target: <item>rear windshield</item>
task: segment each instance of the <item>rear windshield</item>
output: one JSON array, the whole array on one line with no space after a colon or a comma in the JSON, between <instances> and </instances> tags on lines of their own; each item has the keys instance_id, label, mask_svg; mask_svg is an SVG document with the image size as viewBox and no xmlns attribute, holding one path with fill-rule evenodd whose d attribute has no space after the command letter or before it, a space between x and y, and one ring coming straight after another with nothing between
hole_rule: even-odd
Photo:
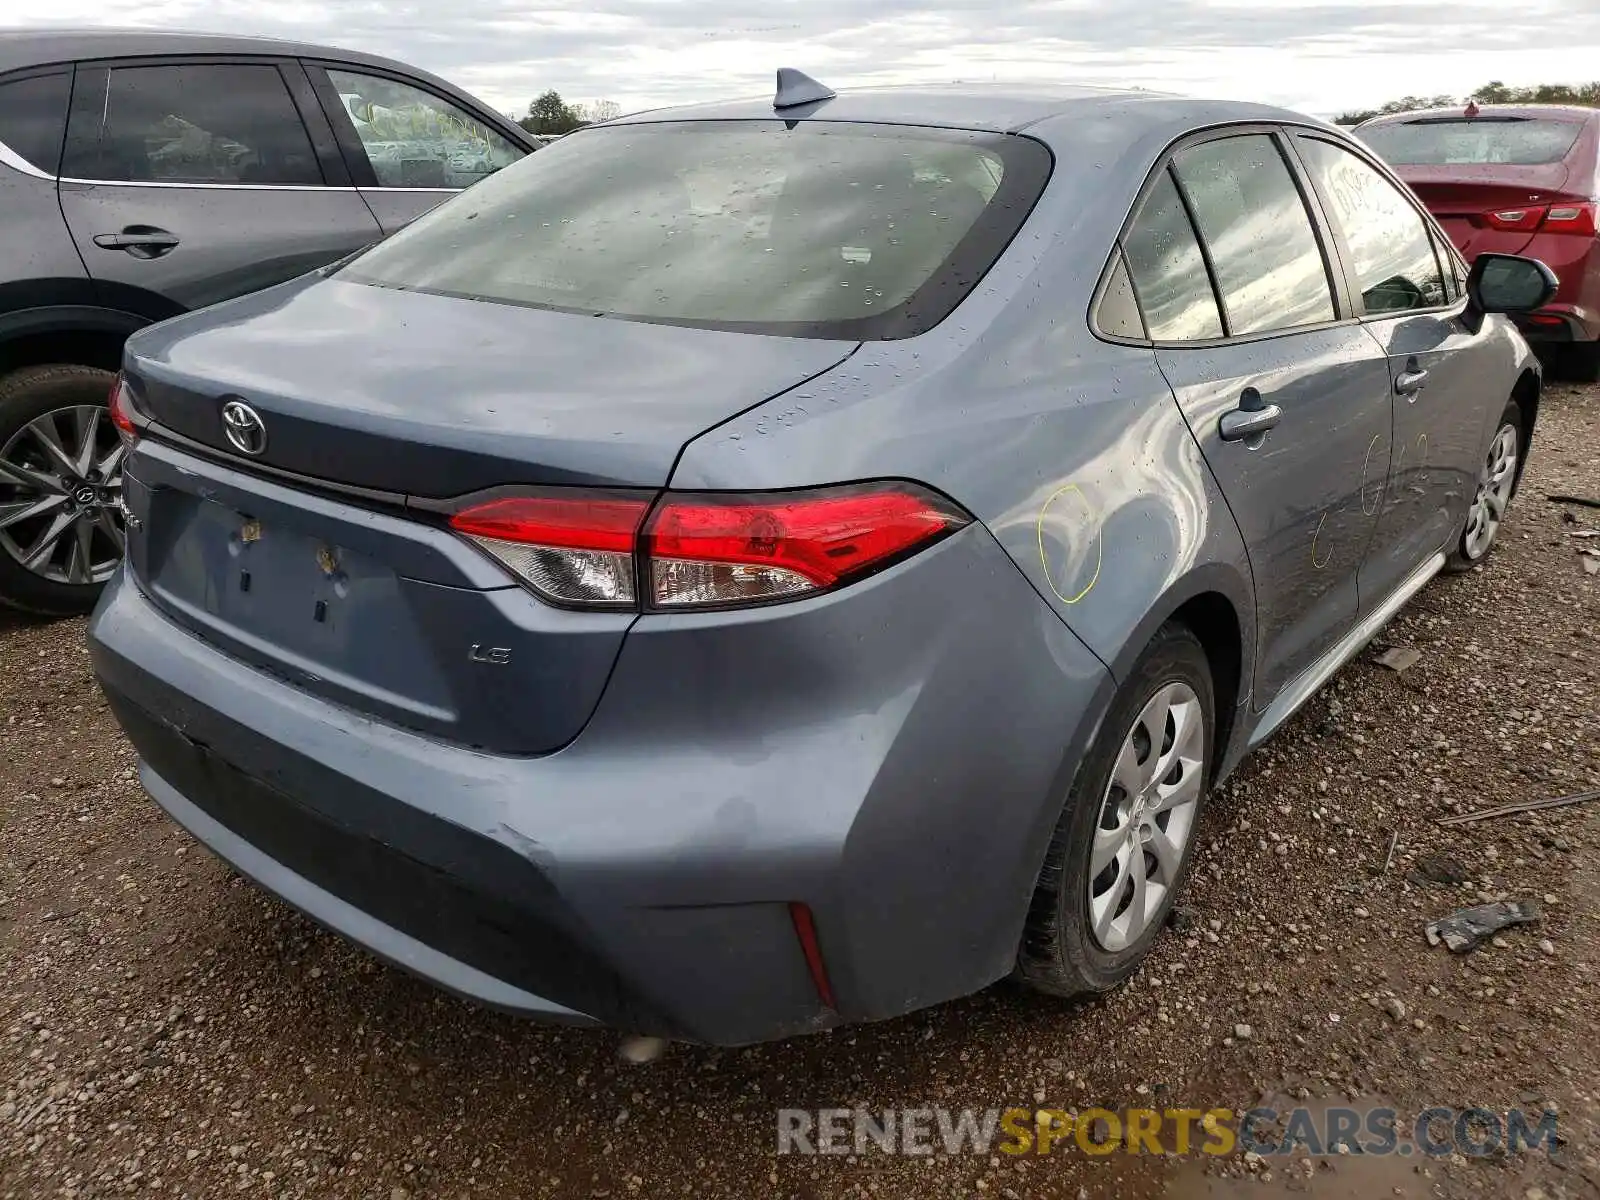
<instances>
[{"instance_id":1,"label":"rear windshield","mask_svg":"<svg viewBox=\"0 0 1600 1200\"><path fill-rule=\"evenodd\" d=\"M1580 122L1527 118L1428 118L1393 124L1378 125L1358 130L1358 136L1391 164L1410 165L1490 164L1533 165L1561 162L1575 142L1583 126Z\"/></svg>"},{"instance_id":2,"label":"rear windshield","mask_svg":"<svg viewBox=\"0 0 1600 1200\"><path fill-rule=\"evenodd\" d=\"M919 334L946 316L992 264L1024 220L1048 176L1051 158L1042 145L1022 137L882 125L768 121L708 121L599 127L569 136L474 186L353 261L340 277L369 284L602 316L799 336L883 340Z\"/></svg>"}]
</instances>

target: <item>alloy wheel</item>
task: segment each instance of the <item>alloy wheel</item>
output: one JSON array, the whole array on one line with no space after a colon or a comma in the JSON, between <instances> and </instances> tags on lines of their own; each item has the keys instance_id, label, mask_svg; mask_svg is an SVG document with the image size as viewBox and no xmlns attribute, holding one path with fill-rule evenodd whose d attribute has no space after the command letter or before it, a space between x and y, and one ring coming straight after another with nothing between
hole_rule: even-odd
<instances>
[{"instance_id":1,"label":"alloy wheel","mask_svg":"<svg viewBox=\"0 0 1600 1200\"><path fill-rule=\"evenodd\" d=\"M1146 703L1123 740L1103 801L1091 846L1088 889L1090 928L1095 941L1107 952L1119 952L1141 939L1178 883L1203 791L1206 735L1202 705L1194 690L1184 682L1164 684Z\"/></svg>"},{"instance_id":2,"label":"alloy wheel","mask_svg":"<svg viewBox=\"0 0 1600 1200\"><path fill-rule=\"evenodd\" d=\"M1498 432L1487 455L1469 513L1463 540L1463 551L1468 559L1475 560L1482 557L1493 543L1514 489L1518 459L1518 431L1514 425L1506 424Z\"/></svg>"},{"instance_id":3,"label":"alloy wheel","mask_svg":"<svg viewBox=\"0 0 1600 1200\"><path fill-rule=\"evenodd\" d=\"M124 552L124 529L121 515L122 463L127 450L104 408L98 405L74 405L45 413L17 431L0 450L0 548L28 571L54 583L83 586L101 584L111 577Z\"/></svg>"}]
</instances>

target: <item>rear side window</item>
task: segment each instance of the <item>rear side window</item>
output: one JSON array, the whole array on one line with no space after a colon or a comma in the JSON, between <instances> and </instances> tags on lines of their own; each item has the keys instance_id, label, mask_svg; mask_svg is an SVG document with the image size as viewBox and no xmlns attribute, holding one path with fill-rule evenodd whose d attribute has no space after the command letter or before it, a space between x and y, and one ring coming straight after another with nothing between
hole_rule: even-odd
<instances>
[{"instance_id":1,"label":"rear side window","mask_svg":"<svg viewBox=\"0 0 1600 1200\"><path fill-rule=\"evenodd\" d=\"M1050 154L1031 139L956 131L829 122L710 121L603 126L565 137L444 204L354 261L340 276L358 282L603 316L800 336L881 339L916 335L945 317L986 272L1027 216L1049 174Z\"/></svg>"},{"instance_id":2,"label":"rear side window","mask_svg":"<svg viewBox=\"0 0 1600 1200\"><path fill-rule=\"evenodd\" d=\"M1533 165L1557 163L1566 157L1583 128L1582 122L1516 117L1454 118L1426 118L1391 124L1377 125L1356 131L1360 138L1389 163L1400 165L1502 164L1511 165Z\"/></svg>"},{"instance_id":3,"label":"rear side window","mask_svg":"<svg viewBox=\"0 0 1600 1200\"><path fill-rule=\"evenodd\" d=\"M1211 256L1230 334L1237 335L1303 326L1334 320L1336 313L1325 262L1304 201L1273 137L1249 134L1207 142L1179 154L1173 166L1193 209L1195 222Z\"/></svg>"},{"instance_id":4,"label":"rear side window","mask_svg":"<svg viewBox=\"0 0 1600 1200\"><path fill-rule=\"evenodd\" d=\"M324 183L310 140L277 67L263 64L188 64L113 68L106 74L102 102L76 105L65 173L70 177L108 181L237 184L317 185Z\"/></svg>"},{"instance_id":5,"label":"rear side window","mask_svg":"<svg viewBox=\"0 0 1600 1200\"><path fill-rule=\"evenodd\" d=\"M399 188L465 188L525 156L521 149L459 108L421 89L392 79L329 67L326 72L361 142L381 186Z\"/></svg>"},{"instance_id":6,"label":"rear side window","mask_svg":"<svg viewBox=\"0 0 1600 1200\"><path fill-rule=\"evenodd\" d=\"M1223 326L1205 260L1181 198L1169 172L1163 171L1156 179L1123 241L1123 250L1149 338L1158 341L1190 341L1223 337Z\"/></svg>"},{"instance_id":7,"label":"rear side window","mask_svg":"<svg viewBox=\"0 0 1600 1200\"><path fill-rule=\"evenodd\" d=\"M70 88L70 76L64 72L37 76L0 83L0 142L35 169L51 175L57 174L62 150Z\"/></svg>"},{"instance_id":8,"label":"rear side window","mask_svg":"<svg viewBox=\"0 0 1600 1200\"><path fill-rule=\"evenodd\" d=\"M1438 307L1448 302L1445 284L1428 225L1415 207L1397 187L1352 152L1320 139L1300 138L1297 144L1308 169L1317 181L1332 219L1340 228L1350 252L1354 280L1367 314L1383 314Z\"/></svg>"}]
</instances>

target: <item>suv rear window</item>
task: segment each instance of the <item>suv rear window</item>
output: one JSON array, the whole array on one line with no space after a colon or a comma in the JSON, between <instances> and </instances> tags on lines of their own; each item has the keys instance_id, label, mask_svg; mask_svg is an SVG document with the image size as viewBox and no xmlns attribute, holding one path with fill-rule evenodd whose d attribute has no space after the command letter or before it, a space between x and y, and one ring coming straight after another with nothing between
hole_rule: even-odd
<instances>
[{"instance_id":1,"label":"suv rear window","mask_svg":"<svg viewBox=\"0 0 1600 1200\"><path fill-rule=\"evenodd\" d=\"M987 271L1026 217L1047 179L1051 158L1043 146L1026 138L923 128L824 122L706 121L600 127L573 135L476 185L352 262L340 278L376 285L610 317L797 336L880 340L920 334L946 316Z\"/></svg>"},{"instance_id":2,"label":"suv rear window","mask_svg":"<svg viewBox=\"0 0 1600 1200\"><path fill-rule=\"evenodd\" d=\"M1576 141L1584 125L1580 122L1516 117L1428 118L1358 129L1356 134L1389 163L1403 165L1498 164L1533 165L1561 162Z\"/></svg>"}]
</instances>

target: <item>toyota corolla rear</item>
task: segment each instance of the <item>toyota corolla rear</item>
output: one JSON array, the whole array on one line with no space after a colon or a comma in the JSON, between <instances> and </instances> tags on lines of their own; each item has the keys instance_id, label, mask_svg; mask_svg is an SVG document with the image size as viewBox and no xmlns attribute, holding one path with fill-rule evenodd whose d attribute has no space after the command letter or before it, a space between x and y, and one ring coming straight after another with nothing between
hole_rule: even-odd
<instances>
[{"instance_id":1,"label":"toyota corolla rear","mask_svg":"<svg viewBox=\"0 0 1600 1200\"><path fill-rule=\"evenodd\" d=\"M1435 214L1469 262L1482 252L1517 254L1542 260L1556 272L1561 287L1554 301L1542 310L1516 318L1530 340L1591 343L1600 338L1600 239L1597 235L1597 214L1600 210L1600 113L1582 108L1475 106L1459 112L1407 113L1375 120L1362 126L1358 134L1389 162Z\"/></svg>"},{"instance_id":2,"label":"toyota corolla rear","mask_svg":"<svg viewBox=\"0 0 1600 1200\"><path fill-rule=\"evenodd\" d=\"M958 499L903 478L854 478L846 446L801 490L728 494L674 489L677 456L704 431L846 365L863 340L922 336L938 326L1010 242L1045 183L1050 156L1027 138L910 127L747 121L624 125L575 135L490 179L344 267L147 330L130 341L113 412L127 442L128 557L90 628L95 666L157 802L220 856L323 923L443 986L512 1011L734 1044L907 1009L968 992L1007 972L1031 883L1039 831L1012 818L1053 791L1065 748L1105 676Z\"/></svg>"}]
</instances>

